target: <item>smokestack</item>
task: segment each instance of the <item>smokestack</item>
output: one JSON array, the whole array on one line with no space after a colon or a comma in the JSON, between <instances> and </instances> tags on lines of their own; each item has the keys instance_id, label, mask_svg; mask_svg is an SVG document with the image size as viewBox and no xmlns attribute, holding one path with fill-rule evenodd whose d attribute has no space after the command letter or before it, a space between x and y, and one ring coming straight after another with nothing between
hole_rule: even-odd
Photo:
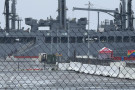
<instances>
[{"instance_id":1,"label":"smokestack","mask_svg":"<svg viewBox=\"0 0 135 90\"><path fill-rule=\"evenodd\" d=\"M5 0L5 4L6 14L5 12L6 20L6 31L9 32L9 15L10 17L9 8L9 0Z\"/></svg>"},{"instance_id":2,"label":"smokestack","mask_svg":"<svg viewBox=\"0 0 135 90\"><path fill-rule=\"evenodd\" d=\"M133 30L133 23L132 10L132 0L128 0L127 7L128 20L128 29Z\"/></svg>"},{"instance_id":3,"label":"smokestack","mask_svg":"<svg viewBox=\"0 0 135 90\"><path fill-rule=\"evenodd\" d=\"M66 0L58 0L58 19L60 24L60 28L65 29L66 29Z\"/></svg>"},{"instance_id":4,"label":"smokestack","mask_svg":"<svg viewBox=\"0 0 135 90\"><path fill-rule=\"evenodd\" d=\"M121 23L122 25L122 29L125 30L126 28L126 0L121 0L121 10L122 8L121 13L122 17L121 15L122 19Z\"/></svg>"},{"instance_id":5,"label":"smokestack","mask_svg":"<svg viewBox=\"0 0 135 90\"><path fill-rule=\"evenodd\" d=\"M11 11L12 15L11 22L12 20L11 27L12 29L16 29L15 23L16 19L16 15L17 17L16 12L16 0L12 0L12 7Z\"/></svg>"}]
</instances>

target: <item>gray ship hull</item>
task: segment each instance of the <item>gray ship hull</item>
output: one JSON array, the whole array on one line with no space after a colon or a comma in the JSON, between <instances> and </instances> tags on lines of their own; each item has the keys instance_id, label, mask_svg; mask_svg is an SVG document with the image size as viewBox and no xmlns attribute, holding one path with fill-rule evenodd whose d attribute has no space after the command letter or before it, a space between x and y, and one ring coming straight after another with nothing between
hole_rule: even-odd
<instances>
[{"instance_id":1,"label":"gray ship hull","mask_svg":"<svg viewBox=\"0 0 135 90\"><path fill-rule=\"evenodd\" d=\"M3 42L3 44L1 40L0 47L0 55L5 57L6 56L12 55L17 56L38 56L40 52L41 53L54 54L58 54L62 55L63 58L73 57L75 52L76 52L76 55L88 55L88 51L90 56L91 55L95 57L98 57L98 51L104 47L110 48L113 52L114 56L119 56L119 57L123 56L127 56L127 51L130 50L134 50L135 48L135 40L134 31L126 32L118 31L108 32L104 32L100 33L100 32L89 31L89 32L84 30L84 32L74 31L70 31L70 33L69 34L68 31L63 32L59 32L53 31L49 30L51 31L47 31L31 32L32 33L24 32L11 32L7 35L9 36L4 36L5 33L2 34L1 32L0 36L2 38L6 38L3 40L9 39L10 41L7 40L7 42ZM63 35L63 33L67 33L66 35ZM111 39L109 39L109 37L114 37ZM53 39L57 37L57 41L56 39ZM10 38L14 39L16 40L12 40ZM13 42L12 43L10 42L11 40ZM18 38L18 41L14 41L17 40ZM128 36L127 34L128 32ZM47 41L46 39L47 37ZM59 37L59 41L58 39Z\"/></svg>"}]
</instances>

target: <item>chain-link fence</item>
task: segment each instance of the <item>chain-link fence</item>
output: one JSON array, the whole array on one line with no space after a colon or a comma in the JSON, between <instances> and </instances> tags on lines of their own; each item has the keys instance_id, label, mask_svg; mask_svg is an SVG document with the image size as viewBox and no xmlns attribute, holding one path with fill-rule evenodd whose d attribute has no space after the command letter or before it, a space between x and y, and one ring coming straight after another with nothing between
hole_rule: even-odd
<instances>
[{"instance_id":1,"label":"chain-link fence","mask_svg":"<svg viewBox=\"0 0 135 90\"><path fill-rule=\"evenodd\" d=\"M30 18L26 18L25 21L26 25L32 27L26 30L20 26L21 19L16 14L16 0L12 0L10 4L9 0L5 0L5 11L4 13L6 17L6 28L4 29L0 28L0 90L97 90L134 90L135 88L135 41L134 18L132 8L132 0L127 0L127 2L124 0L120 0L120 9L113 10L99 9L91 9L91 3L87 4L89 7L87 8L74 8L74 10L84 10L88 11L88 16L90 15L90 11L98 11L98 26L97 30L90 30L89 22L90 18L81 18L77 20L74 18L71 20L66 18L66 0L58 0L58 16L56 19L48 18L45 20L42 19L38 21L34 19ZM104 12L114 17L114 20L106 20L99 25L99 12ZM49 30L43 29L44 30L39 30L40 27L49 27ZM16 22L18 22L18 29L16 29ZM88 23L88 31L86 27ZM10 11L10 5L11 7L11 14ZM127 7L127 11L125 7Z\"/></svg>"},{"instance_id":2,"label":"chain-link fence","mask_svg":"<svg viewBox=\"0 0 135 90\"><path fill-rule=\"evenodd\" d=\"M12 38L6 37L4 37L0 40L4 39L0 45L1 50L0 73L0 88L4 90L12 90L10 89L17 90L29 90L33 90L37 89L42 90L76 90L107 89L134 89L135 87L135 81L134 83L135 75L135 67L134 63L135 57L121 56L117 50L117 52L116 56L113 54L113 50L109 48L103 46L109 45L111 46L113 44L108 42L100 43L102 39L101 40L100 38L98 42L89 41L85 42L85 40L87 36L82 35L81 37L76 36L78 35L70 36L73 32L72 33L68 33L68 36L57 36L57 39L59 38L59 42L55 44L56 40L55 41L56 37L51 36L49 37L44 35L45 31L41 31L42 35L44 36L43 39L34 39L34 43L32 38L31 37L29 41L28 39L30 38L17 37ZM15 38L22 40L19 42L14 42L10 43L13 39L17 39ZM35 38L41 35L36 35L36 31L35 33ZM89 44L90 46L88 50L88 43L91 43ZM25 44L24 41L28 41ZM120 43L114 43L117 45ZM89 51L90 55L87 55ZM51 31L52 36L53 34L53 32ZM23 41L22 39L26 39L25 38L27 39ZM59 35L61 34L59 31ZM124 48L120 49L124 50ZM122 53L126 53L128 52L124 52ZM119 47L122 45L118 46ZM125 47L126 49L126 44Z\"/></svg>"}]
</instances>

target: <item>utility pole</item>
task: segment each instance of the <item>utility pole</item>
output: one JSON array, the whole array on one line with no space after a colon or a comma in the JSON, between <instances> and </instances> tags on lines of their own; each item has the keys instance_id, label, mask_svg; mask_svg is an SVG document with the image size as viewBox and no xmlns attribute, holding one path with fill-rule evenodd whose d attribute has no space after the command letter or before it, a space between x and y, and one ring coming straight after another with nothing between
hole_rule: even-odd
<instances>
[{"instance_id":1,"label":"utility pole","mask_svg":"<svg viewBox=\"0 0 135 90\"><path fill-rule=\"evenodd\" d=\"M89 37L90 38L89 34L90 26L90 11L88 11L88 53L87 54L89 58L90 54L90 42L89 39L90 41ZM88 4L84 4L88 6L88 9L90 9L92 5L90 1L89 0Z\"/></svg>"}]
</instances>

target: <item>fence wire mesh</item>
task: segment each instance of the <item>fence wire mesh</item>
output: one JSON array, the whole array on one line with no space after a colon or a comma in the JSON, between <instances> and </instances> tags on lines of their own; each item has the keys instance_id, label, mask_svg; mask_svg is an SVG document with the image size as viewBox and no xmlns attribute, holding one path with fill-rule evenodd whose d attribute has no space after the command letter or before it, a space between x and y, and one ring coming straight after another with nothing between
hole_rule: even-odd
<instances>
[{"instance_id":1,"label":"fence wire mesh","mask_svg":"<svg viewBox=\"0 0 135 90\"><path fill-rule=\"evenodd\" d=\"M86 18L80 18L77 22L76 19L70 20L65 18L66 3L63 2L67 0L58 0L59 5L58 10L59 14L56 20L52 19L51 17L46 20L39 20L38 23L35 19L29 18L25 18L25 24L31 26L31 29L26 30L19 28L19 20L14 16L15 4L16 4L15 0L12 0L12 12L9 16L9 0L5 0L5 6L6 12L4 13L6 16L6 29L0 29L0 90L124 90L135 90L135 31L133 27L127 28L124 26L122 26L126 17L128 17L129 26L134 26L130 24L132 24L134 19L133 17L131 18L132 14L130 15L126 15L132 12L128 6L129 11L130 12L123 14L124 10L120 12L111 10L111 12L115 12L114 14L115 21L109 21L107 20L99 26L97 31L91 30L87 30L86 27L89 22ZM12 21L12 27L13 29L14 23L14 19L17 19L18 23L18 29L14 30L9 27L8 26L10 17ZM38 30L42 26L49 26L51 30ZM128 5L131 6L131 0L126 0L129 1ZM124 0L121 0L123 6L124 4ZM104 11L101 9L97 9L99 10ZM90 6L87 8L90 9ZM129 20L132 19L132 22ZM87 5L91 5L90 3Z\"/></svg>"},{"instance_id":2,"label":"fence wire mesh","mask_svg":"<svg viewBox=\"0 0 135 90\"><path fill-rule=\"evenodd\" d=\"M0 88L4 90L9 90L13 89L14 90L18 89L19 90L28 89L51 90L57 90L55 89L62 90L80 90L103 89L135 89L135 81L134 83L135 75L134 58L119 56L122 54L118 52L116 57L112 52L114 50L108 49L110 48L102 47L107 45L111 46L114 44L108 43L108 39L105 43L99 38L97 42L91 41L85 41L87 36L81 34L80 32L81 37L76 35L78 33L73 33L76 34L72 36L73 32L71 33L65 32L68 36L60 36L61 32L57 32L59 36L53 37L44 35L46 32L44 31L39 32L41 36L36 34L30 35L26 38L25 35L14 37L2 37L1 42L3 42L0 47L1 48L0 73ZM44 36L40 43L36 43L40 40L36 39L32 39L34 37ZM50 31L50 35L57 34L54 32ZM19 38L20 42L13 41ZM101 46L100 46L99 42L103 42ZM17 35L17 32L11 32ZM126 46L125 47L120 49L124 50L123 49L127 47ZM120 43L114 43L117 45ZM89 51L90 55L87 55ZM88 45L90 46L88 50ZM128 52L123 52L124 54ZM9 43L12 41L12 44ZM59 38L59 42L57 41ZM109 54L113 54L113 56L111 55ZM97 54L96 56L95 51Z\"/></svg>"}]
</instances>

